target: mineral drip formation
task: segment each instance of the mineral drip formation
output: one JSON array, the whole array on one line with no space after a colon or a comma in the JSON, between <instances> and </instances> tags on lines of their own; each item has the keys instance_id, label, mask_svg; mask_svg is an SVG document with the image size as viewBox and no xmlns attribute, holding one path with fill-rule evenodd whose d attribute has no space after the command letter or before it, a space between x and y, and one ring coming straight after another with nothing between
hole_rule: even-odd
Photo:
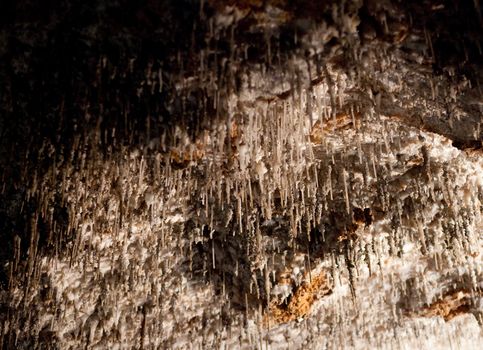
<instances>
[{"instance_id":1,"label":"mineral drip formation","mask_svg":"<svg viewBox=\"0 0 483 350\"><path fill-rule=\"evenodd\" d=\"M296 349L477 349L483 344L483 187L482 10L479 1L292 1L252 0L104 1L93 3L72 0L56 4L24 0L4 5L0 29L0 108L0 349Z\"/></svg>"}]
</instances>

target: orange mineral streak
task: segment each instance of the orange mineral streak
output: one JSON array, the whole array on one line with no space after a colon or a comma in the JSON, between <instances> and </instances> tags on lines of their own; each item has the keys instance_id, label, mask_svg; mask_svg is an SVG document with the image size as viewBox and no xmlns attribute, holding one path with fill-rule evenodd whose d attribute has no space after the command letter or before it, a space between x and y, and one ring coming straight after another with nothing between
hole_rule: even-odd
<instances>
[{"instance_id":1,"label":"orange mineral streak","mask_svg":"<svg viewBox=\"0 0 483 350\"><path fill-rule=\"evenodd\" d=\"M202 143L198 143L192 147L187 147L186 149L182 149L174 148L170 150L169 154L171 162L176 165L182 166L186 166L192 161L196 162L202 160L205 154Z\"/></svg>"},{"instance_id":2,"label":"orange mineral streak","mask_svg":"<svg viewBox=\"0 0 483 350\"><path fill-rule=\"evenodd\" d=\"M313 126L311 132L309 136L311 142L315 144L321 144L325 136L333 132L342 130L353 127L357 129L360 125L360 115L357 113L355 113L353 118L351 113L340 113L335 116L335 118L331 118L323 121L317 120Z\"/></svg>"},{"instance_id":3,"label":"orange mineral streak","mask_svg":"<svg viewBox=\"0 0 483 350\"><path fill-rule=\"evenodd\" d=\"M321 297L330 294L332 290L332 284L326 272L322 272L310 278L306 275L306 281L304 282L297 288L287 304L284 303L280 304L274 301L271 302L268 313L265 315L264 322L265 326L275 325L292 321L305 316L309 313L315 301Z\"/></svg>"},{"instance_id":4,"label":"orange mineral streak","mask_svg":"<svg viewBox=\"0 0 483 350\"><path fill-rule=\"evenodd\" d=\"M446 294L436 301L421 310L415 312L411 314L411 316L434 317L441 316L445 321L449 321L455 317L459 315L464 314L469 312L471 307L471 297L470 292L463 290L458 290Z\"/></svg>"}]
</instances>

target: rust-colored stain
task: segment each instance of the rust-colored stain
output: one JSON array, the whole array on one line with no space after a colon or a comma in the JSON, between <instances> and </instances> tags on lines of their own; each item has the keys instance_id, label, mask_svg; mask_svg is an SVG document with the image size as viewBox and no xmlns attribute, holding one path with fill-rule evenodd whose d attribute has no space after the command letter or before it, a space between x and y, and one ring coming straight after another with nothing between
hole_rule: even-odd
<instances>
[{"instance_id":1,"label":"rust-colored stain","mask_svg":"<svg viewBox=\"0 0 483 350\"><path fill-rule=\"evenodd\" d=\"M287 304L283 303L279 305L276 301L271 302L268 313L265 315L264 322L265 326L289 322L305 316L309 313L315 301L320 297L330 294L332 290L332 283L325 272L321 272L310 279L303 283L297 288Z\"/></svg>"},{"instance_id":2,"label":"rust-colored stain","mask_svg":"<svg viewBox=\"0 0 483 350\"><path fill-rule=\"evenodd\" d=\"M322 122L319 120L316 121L312 128L311 132L309 136L311 142L315 144L321 144L325 136L329 133L336 131L347 129L353 127L357 128L360 124L360 115L355 112L354 117L349 113L336 114L335 118L331 118Z\"/></svg>"},{"instance_id":3,"label":"rust-colored stain","mask_svg":"<svg viewBox=\"0 0 483 350\"><path fill-rule=\"evenodd\" d=\"M174 148L169 151L169 156L171 163L176 166L185 167L192 161L200 161L204 157L205 153L203 147L199 142L193 147L189 147L186 149L182 149Z\"/></svg>"},{"instance_id":4,"label":"rust-colored stain","mask_svg":"<svg viewBox=\"0 0 483 350\"><path fill-rule=\"evenodd\" d=\"M471 297L469 292L462 290L458 290L446 294L440 299L434 302L430 305L422 309L415 312L411 313L411 316L434 317L438 316L443 317L445 321L448 321L459 315L464 314L469 312L471 305Z\"/></svg>"}]
</instances>

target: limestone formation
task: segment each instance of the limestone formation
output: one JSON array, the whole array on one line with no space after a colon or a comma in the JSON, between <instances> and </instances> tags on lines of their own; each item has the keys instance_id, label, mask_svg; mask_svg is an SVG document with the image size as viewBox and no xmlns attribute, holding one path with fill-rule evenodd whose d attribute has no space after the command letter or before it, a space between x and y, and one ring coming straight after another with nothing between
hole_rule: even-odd
<instances>
[{"instance_id":1,"label":"limestone formation","mask_svg":"<svg viewBox=\"0 0 483 350\"><path fill-rule=\"evenodd\" d=\"M25 0L3 4L0 29L0 180L0 347L6 349L369 349L478 349L483 343L483 187L482 10L479 1L382 1L194 0L130 2L126 0L43 2Z\"/></svg>"}]
</instances>

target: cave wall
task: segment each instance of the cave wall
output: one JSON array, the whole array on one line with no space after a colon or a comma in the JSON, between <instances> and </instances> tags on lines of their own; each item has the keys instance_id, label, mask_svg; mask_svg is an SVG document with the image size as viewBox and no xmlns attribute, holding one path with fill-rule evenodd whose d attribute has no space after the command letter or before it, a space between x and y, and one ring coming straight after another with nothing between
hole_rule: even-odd
<instances>
[{"instance_id":1,"label":"cave wall","mask_svg":"<svg viewBox=\"0 0 483 350\"><path fill-rule=\"evenodd\" d=\"M1 116L0 121L0 268L1 346L6 349L57 348L412 348L477 348L482 340L482 211L483 191L481 60L482 28L481 8L476 1L174 1L31 2L2 2L0 33Z\"/></svg>"}]
</instances>

